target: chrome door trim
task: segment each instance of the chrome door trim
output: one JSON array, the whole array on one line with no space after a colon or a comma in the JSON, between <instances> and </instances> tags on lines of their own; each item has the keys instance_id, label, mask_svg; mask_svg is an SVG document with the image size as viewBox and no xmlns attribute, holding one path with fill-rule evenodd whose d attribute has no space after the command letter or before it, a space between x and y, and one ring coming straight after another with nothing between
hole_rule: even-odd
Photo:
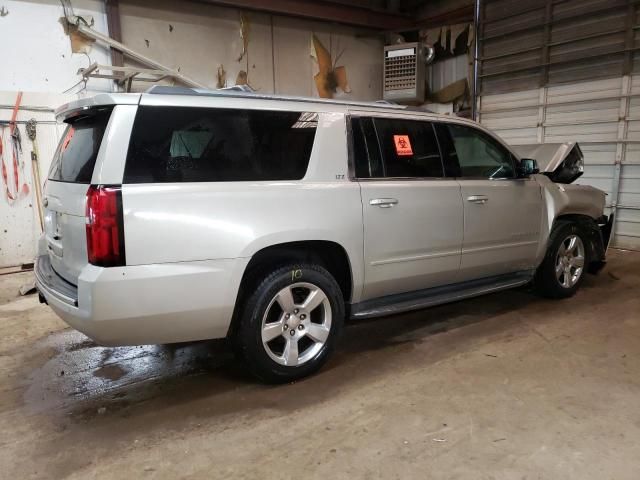
<instances>
[{"instance_id":1,"label":"chrome door trim","mask_svg":"<svg viewBox=\"0 0 640 480\"><path fill-rule=\"evenodd\" d=\"M373 261L369 263L372 266L415 261L419 260L445 257L449 256L460 255L460 250L455 250L451 251L447 251L427 254L423 254L404 257L398 257L381 260Z\"/></svg>"},{"instance_id":2,"label":"chrome door trim","mask_svg":"<svg viewBox=\"0 0 640 480\"><path fill-rule=\"evenodd\" d=\"M369 200L369 204L372 206L377 206L381 208L390 208L398 204L399 203L397 199L393 198L375 198Z\"/></svg>"}]
</instances>

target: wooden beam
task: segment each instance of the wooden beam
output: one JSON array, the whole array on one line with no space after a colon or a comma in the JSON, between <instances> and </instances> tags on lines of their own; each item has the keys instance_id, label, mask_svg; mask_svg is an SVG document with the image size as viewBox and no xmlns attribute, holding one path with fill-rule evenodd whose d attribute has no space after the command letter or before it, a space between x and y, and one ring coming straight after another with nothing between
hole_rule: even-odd
<instances>
[{"instance_id":1,"label":"wooden beam","mask_svg":"<svg viewBox=\"0 0 640 480\"><path fill-rule=\"evenodd\" d=\"M119 42L122 42L121 25L119 7L119 0L104 0L107 20L108 33L109 37ZM124 57L123 53L114 48L110 47L111 54L112 66L124 66Z\"/></svg>"},{"instance_id":2,"label":"wooden beam","mask_svg":"<svg viewBox=\"0 0 640 480\"><path fill-rule=\"evenodd\" d=\"M264 12L281 15L305 18L322 21L332 22L380 30L393 30L402 29L415 24L415 20L412 16L390 11L383 11L352 5L339 4L317 0L199 0L199 2L223 6Z\"/></svg>"}]
</instances>

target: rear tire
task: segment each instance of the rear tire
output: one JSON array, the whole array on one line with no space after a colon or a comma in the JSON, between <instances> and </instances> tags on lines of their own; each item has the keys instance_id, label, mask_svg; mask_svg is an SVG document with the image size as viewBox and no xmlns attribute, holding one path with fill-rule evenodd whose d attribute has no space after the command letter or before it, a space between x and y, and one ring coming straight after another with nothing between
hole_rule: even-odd
<instances>
[{"instance_id":1,"label":"rear tire","mask_svg":"<svg viewBox=\"0 0 640 480\"><path fill-rule=\"evenodd\" d=\"M341 289L331 274L321 266L313 264L294 265L290 264L276 269L267 274L255 290L240 307L237 327L234 333L235 350L252 374L267 383L281 383L290 382L314 373L325 363L334 349L343 325L345 310Z\"/></svg>"},{"instance_id":2,"label":"rear tire","mask_svg":"<svg viewBox=\"0 0 640 480\"><path fill-rule=\"evenodd\" d=\"M560 221L554 227L549 238L549 245L543 261L536 271L534 286L538 293L548 298L567 298L574 295L582 283L589 262L587 246L588 240L586 235L580 225L574 222Z\"/></svg>"}]
</instances>

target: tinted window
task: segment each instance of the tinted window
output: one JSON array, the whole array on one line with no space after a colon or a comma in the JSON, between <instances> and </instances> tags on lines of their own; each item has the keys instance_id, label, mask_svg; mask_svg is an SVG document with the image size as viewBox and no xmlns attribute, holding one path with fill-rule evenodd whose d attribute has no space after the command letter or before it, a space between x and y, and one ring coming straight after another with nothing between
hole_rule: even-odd
<instances>
[{"instance_id":1,"label":"tinted window","mask_svg":"<svg viewBox=\"0 0 640 480\"><path fill-rule=\"evenodd\" d=\"M462 177L499 178L514 178L515 172L513 158L509 151L488 135L476 129L461 125L447 124L455 147Z\"/></svg>"},{"instance_id":2,"label":"tinted window","mask_svg":"<svg viewBox=\"0 0 640 480\"><path fill-rule=\"evenodd\" d=\"M90 111L86 114L72 118L67 121L68 125L54 155L48 177L51 180L76 183L90 183L99 149L112 109L112 108Z\"/></svg>"},{"instance_id":3,"label":"tinted window","mask_svg":"<svg viewBox=\"0 0 640 480\"><path fill-rule=\"evenodd\" d=\"M304 177L308 164L317 126L317 114L313 113L165 107L140 107L134 125L124 176L124 183L284 180L295 180Z\"/></svg>"},{"instance_id":4,"label":"tinted window","mask_svg":"<svg viewBox=\"0 0 640 480\"><path fill-rule=\"evenodd\" d=\"M435 123L433 124L437 135L443 162L445 174L448 177L460 177L461 175L457 153L448 128L445 124Z\"/></svg>"},{"instance_id":5,"label":"tinted window","mask_svg":"<svg viewBox=\"0 0 640 480\"><path fill-rule=\"evenodd\" d=\"M381 150L383 154L386 177L443 177L443 169L437 141L431 124L427 122L406 120L375 118L374 122Z\"/></svg>"},{"instance_id":6,"label":"tinted window","mask_svg":"<svg viewBox=\"0 0 640 480\"><path fill-rule=\"evenodd\" d=\"M357 178L368 178L383 177L384 175L377 139L372 119L356 117L352 119L353 150L355 167L355 173Z\"/></svg>"}]
</instances>

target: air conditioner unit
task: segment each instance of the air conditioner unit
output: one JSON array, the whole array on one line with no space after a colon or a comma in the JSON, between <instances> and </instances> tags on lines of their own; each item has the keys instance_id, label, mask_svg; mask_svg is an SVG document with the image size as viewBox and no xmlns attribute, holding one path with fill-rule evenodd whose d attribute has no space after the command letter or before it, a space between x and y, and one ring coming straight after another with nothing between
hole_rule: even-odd
<instances>
[{"instance_id":1,"label":"air conditioner unit","mask_svg":"<svg viewBox=\"0 0 640 480\"><path fill-rule=\"evenodd\" d=\"M383 100L401 103L419 104L425 101L426 70L424 46L419 43L404 43L384 47L384 63Z\"/></svg>"}]
</instances>

